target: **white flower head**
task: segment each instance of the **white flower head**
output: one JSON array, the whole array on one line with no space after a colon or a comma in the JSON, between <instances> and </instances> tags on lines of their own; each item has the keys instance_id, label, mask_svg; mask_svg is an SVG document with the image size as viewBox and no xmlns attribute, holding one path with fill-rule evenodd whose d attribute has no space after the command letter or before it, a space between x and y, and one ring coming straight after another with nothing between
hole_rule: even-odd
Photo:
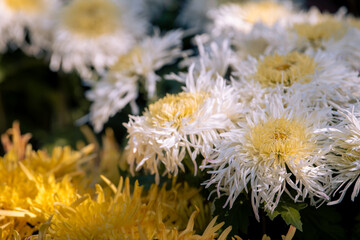
<instances>
[{"instance_id":1,"label":"white flower head","mask_svg":"<svg viewBox=\"0 0 360 240\"><path fill-rule=\"evenodd\" d=\"M360 29L353 27L347 27L347 30L344 36L340 39L335 39L333 38L328 41L323 42L323 50L333 54L340 60L346 62L353 69L359 72L360 70L360 46L358 43L360 40Z\"/></svg>"},{"instance_id":2,"label":"white flower head","mask_svg":"<svg viewBox=\"0 0 360 240\"><path fill-rule=\"evenodd\" d=\"M309 11L308 15L304 15L303 21L295 24L290 28L290 31L294 31L298 36L298 40L299 48L325 49L325 43L330 40L334 40L337 41L343 38L347 31L348 31L348 27L343 18L342 13L335 15L325 13L321 14L317 9L313 9Z\"/></svg>"},{"instance_id":3,"label":"white flower head","mask_svg":"<svg viewBox=\"0 0 360 240\"><path fill-rule=\"evenodd\" d=\"M94 102L91 107L90 112L90 119L94 126L96 131L100 131L109 118L113 116L127 105L130 104L133 113L138 115L139 111L135 101L139 94L139 81L145 81L142 83L145 87L149 98L153 98L156 94L156 83L160 78L155 72L164 66L173 63L176 59L182 55L181 46L181 41L183 33L179 30L167 32L163 37L157 30L153 36L146 37L132 48L128 53L120 56L115 64L110 67L108 71L99 82L95 83L92 90L87 93L87 98Z\"/></svg>"},{"instance_id":4,"label":"white flower head","mask_svg":"<svg viewBox=\"0 0 360 240\"><path fill-rule=\"evenodd\" d=\"M191 66L184 91L178 94L169 94L149 106L142 116L130 116L130 121L125 125L128 131L129 137L128 149L130 153L128 160L132 170L136 165L136 170L143 168L152 174L156 174L157 181L159 181L159 168L162 163L165 167L165 173L177 175L179 169L184 170L183 160L187 152L195 166L195 175L197 168L196 159L199 154L206 156L211 149L214 141L219 137L219 133L230 128L234 125L232 120L238 115L241 110L236 97L236 91L231 86L227 86L225 81L220 77L215 81L211 81L210 73L204 73L194 79L193 72L193 68Z\"/></svg>"},{"instance_id":5,"label":"white flower head","mask_svg":"<svg viewBox=\"0 0 360 240\"><path fill-rule=\"evenodd\" d=\"M290 1L283 3L267 0L269 1L251 1L243 3L232 3L224 4L217 8L210 11L209 14L214 23L209 25L209 31L216 35L230 30L234 30L247 33L251 30L254 24L260 22L268 26L273 26L276 22L282 26L289 26L294 20L295 16L292 11L292 7Z\"/></svg>"},{"instance_id":6,"label":"white flower head","mask_svg":"<svg viewBox=\"0 0 360 240\"><path fill-rule=\"evenodd\" d=\"M335 197L336 192L341 193L339 198L328 204L336 204L342 201L345 196L345 194L353 185L353 191L351 195L351 200L354 201L360 190L360 116L360 104L356 103L355 105L346 109L338 109L339 124L337 126L333 127L329 137L334 141L331 154L327 157L328 164L335 172L335 176L329 184L329 189Z\"/></svg>"},{"instance_id":7,"label":"white flower head","mask_svg":"<svg viewBox=\"0 0 360 240\"><path fill-rule=\"evenodd\" d=\"M360 67L359 61L360 59L360 48L359 44L356 44L360 39L359 21L353 18L346 16L346 10L341 7L336 14L322 13L317 8L312 8L308 13L303 15L303 20L294 25L289 31L297 35L297 48L302 51L311 52L315 52L319 49L334 54L339 59L344 61L354 69L359 71Z\"/></svg>"},{"instance_id":8,"label":"white flower head","mask_svg":"<svg viewBox=\"0 0 360 240\"><path fill-rule=\"evenodd\" d=\"M54 23L52 19L55 12L60 6L60 1L56 0L0 0L0 52L5 51L8 43L15 44L16 47L22 48L26 53L35 55L39 54L41 50L48 50L50 47L52 28ZM26 40L27 36L31 42L29 44ZM26 30L28 30L28 36L26 34Z\"/></svg>"},{"instance_id":9,"label":"white flower head","mask_svg":"<svg viewBox=\"0 0 360 240\"><path fill-rule=\"evenodd\" d=\"M234 36L231 41L235 49L234 51L239 61L245 60L249 55L255 58L259 57L262 55L269 55L275 53L286 53L296 49L296 35L286 29L278 24L276 24L270 27L262 23L256 23L248 33L234 31Z\"/></svg>"},{"instance_id":10,"label":"white flower head","mask_svg":"<svg viewBox=\"0 0 360 240\"><path fill-rule=\"evenodd\" d=\"M266 95L265 107L249 112L245 118L239 119L237 128L221 134L221 140L217 145L213 153L207 160L208 165L203 166L211 175L210 179L205 182L206 186L215 185L218 196L223 195L229 196L226 205L232 206L239 195L244 192L250 192L253 209L258 220L258 208L263 205L264 209L271 212L275 210L281 197L284 192L293 198L295 202L301 202L310 197L311 204L315 204L319 201L327 199L323 185L329 176L330 171L324 163L324 156L329 150L330 146L328 138L320 131L328 126L328 120L331 112L330 108L314 109L303 105L299 95L285 98L283 94Z\"/></svg>"},{"instance_id":11,"label":"white flower head","mask_svg":"<svg viewBox=\"0 0 360 240\"><path fill-rule=\"evenodd\" d=\"M90 120L94 127L94 129L97 133L103 129L103 125L113 116L122 109L129 104L132 108L134 112L138 112L138 108L135 102L138 96L138 85L136 76L130 76L118 74L106 74L105 79L96 83L91 90L86 93L86 98L93 102L90 108Z\"/></svg>"},{"instance_id":12,"label":"white flower head","mask_svg":"<svg viewBox=\"0 0 360 240\"><path fill-rule=\"evenodd\" d=\"M205 35L199 35L194 38L197 46L198 51L198 55L186 58L180 63L180 66L187 68L192 65L194 65L194 74L198 75L202 72L213 72L213 79L218 75L225 77L231 65L235 60L233 51L230 45L230 37L212 39L209 35L203 34ZM174 74L167 75L166 78L176 80L181 82L185 82L187 77L187 73L179 73L178 75Z\"/></svg>"},{"instance_id":13,"label":"white flower head","mask_svg":"<svg viewBox=\"0 0 360 240\"><path fill-rule=\"evenodd\" d=\"M295 51L284 54L274 54L258 58L249 57L247 61L238 62L235 75L239 76L232 82L238 87L242 93L243 99L248 102L252 99L261 99L265 93L271 92L279 86L286 88L288 92L301 92L303 95L303 99L307 99L310 105L316 105L321 104L328 106L330 100L339 104L345 104L354 98L353 94L356 90L360 80L356 71L351 70L347 64L339 60L332 54L319 51L313 54L307 54Z\"/></svg>"},{"instance_id":14,"label":"white flower head","mask_svg":"<svg viewBox=\"0 0 360 240\"><path fill-rule=\"evenodd\" d=\"M73 0L63 7L58 14L57 24L54 30L53 52L50 65L51 69L58 71L60 68L66 72L76 70L85 78L90 78L90 72L89 68L92 67L99 73L103 73L104 69L115 62L119 55L123 54L130 50L135 43L137 38L144 36L148 24L142 15L142 6L139 1L111 0Z\"/></svg>"}]
</instances>

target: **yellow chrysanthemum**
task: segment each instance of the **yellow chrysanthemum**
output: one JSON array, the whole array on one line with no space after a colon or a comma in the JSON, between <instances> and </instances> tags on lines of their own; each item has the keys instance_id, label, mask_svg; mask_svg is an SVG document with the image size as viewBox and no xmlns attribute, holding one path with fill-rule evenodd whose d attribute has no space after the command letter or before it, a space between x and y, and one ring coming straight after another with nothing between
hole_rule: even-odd
<instances>
[{"instance_id":1,"label":"yellow chrysanthemum","mask_svg":"<svg viewBox=\"0 0 360 240\"><path fill-rule=\"evenodd\" d=\"M183 120L190 119L203 103L207 97L207 93L200 93L182 92L178 94L168 94L163 98L154 103L149 105L149 111L147 115L147 121L155 126L159 124L161 125L165 125L170 122L172 126L180 127Z\"/></svg>"},{"instance_id":2,"label":"yellow chrysanthemum","mask_svg":"<svg viewBox=\"0 0 360 240\"><path fill-rule=\"evenodd\" d=\"M224 224L219 224L215 225L216 219L210 222L202 235L196 235L194 230L195 218L199 210L194 211L189 217L189 221L181 228L175 224L180 221L173 216L180 216L173 213L174 209L170 209L174 201L180 203L172 198L179 199L181 194L176 187L168 192L163 188L159 191L155 185L151 187L150 192L142 198L143 191L136 181L135 186L131 186L128 178L124 181L121 177L118 187L114 185L107 179L104 176L103 179L109 186L113 193L113 196L109 196L100 185L96 185L97 193L97 197L94 201L88 196L81 198L69 206L62 204L57 204L58 209L52 220L52 224L47 231L47 239L141 239L145 240L156 239L215 239L217 232ZM232 228L227 228L219 239L224 239ZM45 229L40 233L45 234ZM184 190L190 190L186 186ZM133 188L132 192L129 190Z\"/></svg>"},{"instance_id":3,"label":"yellow chrysanthemum","mask_svg":"<svg viewBox=\"0 0 360 240\"><path fill-rule=\"evenodd\" d=\"M8 129L5 133L1 135L1 142L4 148L5 152L8 152L12 150L15 151L19 160L23 160L25 157L27 151L28 153L31 149L31 147L32 146L28 145L28 141L31 139L31 134L27 133L28 134L21 135L19 122L15 121L13 124L12 128Z\"/></svg>"},{"instance_id":4,"label":"yellow chrysanthemum","mask_svg":"<svg viewBox=\"0 0 360 240\"><path fill-rule=\"evenodd\" d=\"M260 83L265 87L274 87L279 84L283 84L286 86L291 86L294 82L307 83L312 80L312 76L315 72L317 63L308 55L297 52L291 52L285 55L280 55L276 54L272 56L266 56L263 60L258 63L257 71L253 77Z\"/></svg>"},{"instance_id":5,"label":"yellow chrysanthemum","mask_svg":"<svg viewBox=\"0 0 360 240\"><path fill-rule=\"evenodd\" d=\"M166 186L163 186L159 191L157 185L153 184L150 188L149 193L144 197L145 202L150 202L154 201L158 202L153 206L158 206L159 210L154 211L162 211L163 222L169 227L174 227L178 229L185 229L187 225L190 218L194 211L199 210L199 214L195 221L195 230L198 232L203 232L210 221L211 217L210 206L201 195L199 189L191 187L186 183L182 184L174 182L177 179L173 179L172 187L168 190L166 190Z\"/></svg>"},{"instance_id":6,"label":"yellow chrysanthemum","mask_svg":"<svg viewBox=\"0 0 360 240\"><path fill-rule=\"evenodd\" d=\"M75 175L79 172L79 168L80 164L87 161L91 158L90 154L93 150L93 144L85 147L79 151L73 151L68 147L62 148L58 147L54 149L51 155L44 151L32 151L31 145L27 143L30 138L30 134L21 135L19 125L16 121L12 128L2 135L2 141L6 154L0 158L0 217L1 239L3 239L13 234L13 229L17 232L21 238L28 236L37 231L39 227L54 211L54 203L59 202L68 205L76 200L78 191L86 191L79 186L76 190L68 174Z\"/></svg>"},{"instance_id":7,"label":"yellow chrysanthemum","mask_svg":"<svg viewBox=\"0 0 360 240\"><path fill-rule=\"evenodd\" d=\"M44 4L43 0L4 0L4 2L8 7L14 11L34 12L38 12L42 10L44 8Z\"/></svg>"},{"instance_id":8,"label":"yellow chrysanthemum","mask_svg":"<svg viewBox=\"0 0 360 240\"><path fill-rule=\"evenodd\" d=\"M94 145L88 145L78 151L72 150L69 146L61 147L55 147L50 155L46 151L40 150L36 152L35 151L31 151L24 161L24 165L36 170L37 172L45 174L53 174L57 177L61 177L67 174L75 174L81 171L80 165L90 161L94 157L90 154L94 151Z\"/></svg>"},{"instance_id":9,"label":"yellow chrysanthemum","mask_svg":"<svg viewBox=\"0 0 360 240\"><path fill-rule=\"evenodd\" d=\"M68 177L64 177L60 182L56 181L54 175L35 173L35 171L26 167L23 163L18 161L15 151L11 151L0 159L0 214L1 220L0 225L5 225L11 230L2 232L2 239L8 237L4 234L12 234L12 229L16 230L22 238L30 235L38 230L40 225L54 212L54 202L61 202L68 205L77 199L76 190Z\"/></svg>"},{"instance_id":10,"label":"yellow chrysanthemum","mask_svg":"<svg viewBox=\"0 0 360 240\"><path fill-rule=\"evenodd\" d=\"M67 174L77 174L80 170L80 165L90 161L94 156L90 154L94 152L94 145L92 144L84 147L78 151L72 150L69 146L61 147L55 147L50 155L49 155L47 151L41 150L37 151L33 151L31 146L28 142L32 136L29 133L21 135L19 123L14 121L13 127L4 134L2 134L1 139L3 145L6 152L11 152L11 157L15 163L17 161L22 161L22 164L28 168L38 173L51 175L53 174L57 177L61 177Z\"/></svg>"},{"instance_id":11,"label":"yellow chrysanthemum","mask_svg":"<svg viewBox=\"0 0 360 240\"><path fill-rule=\"evenodd\" d=\"M90 37L96 37L104 35L113 33L118 27L118 15L122 13L120 13L117 6L111 1L97 0L76 0L71 2L68 6L66 6L62 14L62 20L65 26L72 32L83 36Z\"/></svg>"}]
</instances>

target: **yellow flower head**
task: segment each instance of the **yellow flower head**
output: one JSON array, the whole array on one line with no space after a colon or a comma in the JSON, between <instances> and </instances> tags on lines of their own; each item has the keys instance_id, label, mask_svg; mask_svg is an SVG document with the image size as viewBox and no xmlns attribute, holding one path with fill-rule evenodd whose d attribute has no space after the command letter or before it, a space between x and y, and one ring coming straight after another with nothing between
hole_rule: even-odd
<instances>
[{"instance_id":1,"label":"yellow flower head","mask_svg":"<svg viewBox=\"0 0 360 240\"><path fill-rule=\"evenodd\" d=\"M252 23L261 22L269 26L271 26L277 22L280 18L289 13L289 10L281 4L271 1L262 1L260 2L250 2L244 3L242 4L244 13L244 20L247 22Z\"/></svg>"},{"instance_id":2,"label":"yellow flower head","mask_svg":"<svg viewBox=\"0 0 360 240\"><path fill-rule=\"evenodd\" d=\"M309 142L310 136L306 130L306 126L301 121L295 120L291 120L281 117L283 118L271 118L265 122L257 123L251 130L248 137L249 137L252 144L250 151L257 155L261 156L269 161L274 159L276 164L283 164L290 160L296 160L306 156L310 149L313 149L313 145Z\"/></svg>"},{"instance_id":3,"label":"yellow flower head","mask_svg":"<svg viewBox=\"0 0 360 240\"><path fill-rule=\"evenodd\" d=\"M32 170L27 168L23 163L18 161L15 154L11 151L0 159L0 225L6 225L9 230L2 233L2 239L7 237L3 234L12 234L11 228L16 230L22 238L30 235L39 229L40 225L54 212L54 202L61 202L68 205L77 199L76 190L68 177L64 177L60 182L56 181L54 175L36 173Z\"/></svg>"},{"instance_id":4,"label":"yellow flower head","mask_svg":"<svg viewBox=\"0 0 360 240\"><path fill-rule=\"evenodd\" d=\"M87 37L97 37L115 32L118 27L118 17L120 13L116 4L110 0L73 0L69 5L65 7L62 13L62 19L63 23L71 32Z\"/></svg>"},{"instance_id":5,"label":"yellow flower head","mask_svg":"<svg viewBox=\"0 0 360 240\"><path fill-rule=\"evenodd\" d=\"M33 12L39 12L44 8L44 4L43 0L4 0L4 2L8 7L14 11L19 11L35 13Z\"/></svg>"},{"instance_id":6,"label":"yellow flower head","mask_svg":"<svg viewBox=\"0 0 360 240\"><path fill-rule=\"evenodd\" d=\"M5 152L8 152L12 150L16 153L17 157L19 160L23 160L25 157L27 151L28 153L31 149L31 147L29 144L28 146L28 142L31 138L31 134L27 133L28 134L21 135L19 122L15 121L14 123L13 121L13 127L8 130L3 134L1 136L1 142L4 148Z\"/></svg>"},{"instance_id":7,"label":"yellow flower head","mask_svg":"<svg viewBox=\"0 0 360 240\"><path fill-rule=\"evenodd\" d=\"M253 77L260 83L265 87L274 87L279 84L283 84L286 86L291 86L295 82L303 83L307 83L312 80L312 76L315 72L316 68L316 62L308 55L297 52L291 52L285 55L280 55L276 54L272 56L265 56L263 60L258 63L257 71Z\"/></svg>"},{"instance_id":8,"label":"yellow flower head","mask_svg":"<svg viewBox=\"0 0 360 240\"><path fill-rule=\"evenodd\" d=\"M294 25L295 31L302 37L306 38L313 46L317 48L321 47L321 42L330 40L332 38L335 40L339 40L346 34L347 30L346 26L341 22L337 20L333 19L328 19L315 24L303 23Z\"/></svg>"},{"instance_id":9,"label":"yellow flower head","mask_svg":"<svg viewBox=\"0 0 360 240\"><path fill-rule=\"evenodd\" d=\"M141 62L141 60L142 50L140 46L135 46L127 53L120 56L119 57L116 63L110 67L110 71L115 72L115 73L118 72L122 73L123 72L127 72L131 75L132 74L134 74L134 62L142 63Z\"/></svg>"},{"instance_id":10,"label":"yellow flower head","mask_svg":"<svg viewBox=\"0 0 360 240\"><path fill-rule=\"evenodd\" d=\"M195 218L199 211L195 206L195 211L186 218L185 223L175 217L182 217L182 213L177 213L180 207L187 208L191 201L195 201L198 192L190 188L186 185L185 188L181 188L177 185L168 191L163 188L159 191L157 186L153 185L148 193L144 194L142 189L137 182L132 187L128 178L124 180L121 178L118 186L113 185L108 179L102 177L109 187L113 194L109 194L98 185L96 186L97 192L97 196L95 201L88 196L81 198L69 206L62 204L57 205L58 209L52 220L52 224L47 231L47 235L51 239L140 239L144 240L157 239L210 239L214 239L218 236L217 231L222 227L223 223L215 225L216 219L212 220L205 230L202 235L196 235L194 230ZM225 239L231 228L227 228L219 239ZM196 197L190 201L189 197ZM184 200L181 195L185 196Z\"/></svg>"},{"instance_id":11,"label":"yellow flower head","mask_svg":"<svg viewBox=\"0 0 360 240\"><path fill-rule=\"evenodd\" d=\"M149 110L147 116L148 122L156 126L157 125L165 126L169 122L171 126L180 127L183 120L191 120L191 119L207 98L207 93L200 93L182 92L178 94L168 94L163 98L154 103L149 105Z\"/></svg>"},{"instance_id":12,"label":"yellow flower head","mask_svg":"<svg viewBox=\"0 0 360 240\"><path fill-rule=\"evenodd\" d=\"M354 27L358 29L360 29L360 19L355 17L349 17L346 19L348 24L352 27Z\"/></svg>"},{"instance_id":13,"label":"yellow flower head","mask_svg":"<svg viewBox=\"0 0 360 240\"><path fill-rule=\"evenodd\" d=\"M185 181L185 184L176 183L175 177L173 180L172 186L168 191L164 185L159 191L157 185L153 184L144 199L147 202L155 202L154 205L159 207L157 212L161 211L164 224L169 227L173 227L179 229L185 229L193 212L199 210L199 214L195 221L195 230L198 232L203 232L205 228L210 221L211 216L210 209L210 204L201 196L200 189L190 187Z\"/></svg>"}]
</instances>

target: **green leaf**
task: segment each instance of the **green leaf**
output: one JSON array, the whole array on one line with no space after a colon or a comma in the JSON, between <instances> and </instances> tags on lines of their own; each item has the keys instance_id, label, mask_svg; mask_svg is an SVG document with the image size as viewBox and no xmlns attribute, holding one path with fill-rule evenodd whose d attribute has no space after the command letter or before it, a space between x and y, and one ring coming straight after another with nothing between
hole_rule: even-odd
<instances>
[{"instance_id":1,"label":"green leaf","mask_svg":"<svg viewBox=\"0 0 360 240\"><path fill-rule=\"evenodd\" d=\"M286 224L295 226L298 230L303 231L302 226L301 217L299 212L297 209L290 207L283 206L284 210L285 211L281 211L281 216L286 223Z\"/></svg>"},{"instance_id":2,"label":"green leaf","mask_svg":"<svg viewBox=\"0 0 360 240\"><path fill-rule=\"evenodd\" d=\"M295 226L298 230L303 231L301 217L299 211L307 207L307 203L298 203L290 202L293 200L291 200L287 199L280 201L276 209L271 213L272 212L267 212L267 216L273 221L276 216L280 215L287 225L291 225Z\"/></svg>"}]
</instances>

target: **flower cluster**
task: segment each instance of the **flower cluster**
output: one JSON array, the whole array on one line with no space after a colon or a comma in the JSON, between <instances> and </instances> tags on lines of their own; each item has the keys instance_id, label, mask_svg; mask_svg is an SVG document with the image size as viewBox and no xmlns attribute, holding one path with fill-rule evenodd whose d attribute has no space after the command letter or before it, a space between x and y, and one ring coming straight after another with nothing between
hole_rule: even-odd
<instances>
[{"instance_id":1,"label":"flower cluster","mask_svg":"<svg viewBox=\"0 0 360 240\"><path fill-rule=\"evenodd\" d=\"M139 110L135 101L138 97L140 86L144 86L145 92L150 100L156 96L156 84L161 78L155 72L164 66L171 63L184 54L181 50L183 31L179 30L170 31L164 34L160 32L158 28L152 26L150 22L150 14L147 10L150 3L146 3L141 0L130 1L122 0L73 0L69 1L55 0L0 0L0 15L0 52L4 52L19 48L29 55L45 57L49 60L49 68L54 71L62 71L67 73L75 71L80 75L84 83L91 88L87 94L87 98L93 102L87 120L91 121L97 131L101 131L105 122L130 103L133 113L138 114Z\"/></svg>"},{"instance_id":2,"label":"flower cluster","mask_svg":"<svg viewBox=\"0 0 360 240\"><path fill-rule=\"evenodd\" d=\"M244 216L249 208L252 216L258 221L280 215L291 228L283 239L292 239L296 229L303 230L299 210L305 207L340 204L350 192L350 200L355 201L360 191L360 51L360 20L350 15L342 7L336 14L322 13L317 9L299 10L291 1L281 0L190 0L181 2L158 0L0 0L0 52L4 53L19 48L27 54L47 59L51 71L76 72L87 90L85 96L91 103L88 114L77 123L90 122L94 130L86 126L80 127L90 145L80 144L75 152L69 146L53 148L51 152L34 149L28 142L32 135L21 135L18 122L0 138L5 154L0 159L0 239L33 239L183 239L224 240L233 235L238 240L239 222L233 230L230 222L238 209ZM160 9L172 9L181 5L181 11L175 21L183 28L167 30L154 26ZM106 129L101 144L97 135L108 121L123 110L132 114L119 123L124 129ZM117 141L123 136L124 142Z\"/></svg>"},{"instance_id":3,"label":"flower cluster","mask_svg":"<svg viewBox=\"0 0 360 240\"><path fill-rule=\"evenodd\" d=\"M274 1L255 2L241 2L219 3L208 12L207 28L203 29L205 33L194 37L199 54L185 57L181 64L187 71L167 75L167 79L175 79L185 84L183 91L175 95L168 95L149 105L142 116L130 116L130 121L126 124L129 140L127 147L130 153L128 160L132 170L144 169L155 175L159 182L159 175L174 174L191 170L186 164L187 159L193 160L194 176L198 170L208 173L203 179L203 185L218 197L227 196L226 206L232 207L242 194L249 194L255 215L259 221L259 209L263 209L272 215L287 195L295 203L304 202L317 206L324 203L332 204L341 202L347 190L353 186L352 201L360 190L358 163L359 150L358 137L360 127L357 101L359 97L358 86L360 82L357 65L360 48L354 42L360 40L360 31L355 23L359 20L345 14L343 9L334 15L319 12L316 8L305 12L299 12L289 3L285 4ZM336 200L338 191L341 197Z\"/></svg>"}]
</instances>

